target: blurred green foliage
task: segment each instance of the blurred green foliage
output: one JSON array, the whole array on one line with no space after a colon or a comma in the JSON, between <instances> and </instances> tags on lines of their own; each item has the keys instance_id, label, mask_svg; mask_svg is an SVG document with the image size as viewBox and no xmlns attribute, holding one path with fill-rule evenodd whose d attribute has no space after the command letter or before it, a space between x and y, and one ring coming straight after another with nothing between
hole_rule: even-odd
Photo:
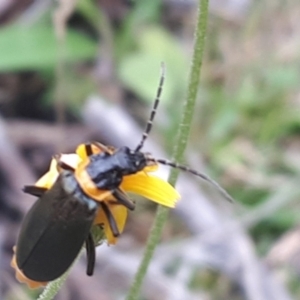
<instances>
[{"instance_id":1,"label":"blurred green foliage","mask_svg":"<svg viewBox=\"0 0 300 300\"><path fill-rule=\"evenodd\" d=\"M291 0L286 6L278 1L269 0L260 2L253 6L245 20L231 23L219 16L211 16L202 84L199 88L199 100L191 136L191 148L197 149L200 158L204 158L209 169L242 205L247 211L258 207L270 199L276 188L298 178L300 170L300 116L299 90L300 74L300 57L298 44L293 42L300 33L300 29L293 25L294 15L293 9L298 2ZM185 51L191 47L191 35L189 42L169 30L162 22L163 17L161 1L136 1L115 27L94 1L80 0L75 11L97 32L96 38L90 39L74 28L69 29L66 44L67 61L72 67L68 70L69 96L72 105L84 99L91 89L91 79L76 72L74 66L81 62L95 59L97 49L101 56L108 52L115 65L114 71L124 87L130 90L146 103L152 103L158 81L160 64L163 60L167 67L167 77L162 99L167 121L164 130L173 137L178 109L176 99L184 97L189 54ZM0 29L0 72L10 72L30 69L42 72L49 82L48 99L53 100L54 69L57 58L57 46L51 23L44 20L41 27L36 24L29 26L10 25ZM250 231L260 253L267 253L280 235L299 224L299 218L297 212L300 208L296 201L290 203L287 195L287 205L254 224ZM287 49L283 47L288 43L297 50ZM207 285L211 288L210 276Z\"/></svg>"},{"instance_id":2,"label":"blurred green foliage","mask_svg":"<svg viewBox=\"0 0 300 300\"><path fill-rule=\"evenodd\" d=\"M54 28L49 24L36 24L31 26L11 25L4 27L0 29L0 72L12 72L26 70L40 70L47 69L53 71L57 63L58 47L54 32ZM73 30L68 30L68 32L65 43L65 53L66 61L71 63L81 60L90 59L94 57L96 53L97 46L96 42Z\"/></svg>"},{"instance_id":3,"label":"blurred green foliage","mask_svg":"<svg viewBox=\"0 0 300 300\"><path fill-rule=\"evenodd\" d=\"M141 98L147 100L151 105L154 95L153 87L157 86L158 80L159 62L164 62L167 67L167 81L164 87L162 101L169 102L176 100L178 93L185 85L185 80L183 80L182 75L187 68L187 60L185 54L179 46L177 41L166 31L160 27L151 27L149 26L140 31L137 37L137 49L133 52L125 56L120 63L119 72L120 78L125 85L130 89L136 92Z\"/></svg>"}]
</instances>

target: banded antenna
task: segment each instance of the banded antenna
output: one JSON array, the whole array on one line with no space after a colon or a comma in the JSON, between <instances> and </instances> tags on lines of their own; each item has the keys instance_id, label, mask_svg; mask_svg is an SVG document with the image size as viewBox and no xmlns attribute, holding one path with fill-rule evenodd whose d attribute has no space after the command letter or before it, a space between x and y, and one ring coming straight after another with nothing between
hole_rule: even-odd
<instances>
[{"instance_id":1,"label":"banded antenna","mask_svg":"<svg viewBox=\"0 0 300 300\"><path fill-rule=\"evenodd\" d=\"M149 158L148 161L172 167L192 174L200 178L209 183L215 187L225 199L232 203L234 202L234 199L230 196L226 190L215 181L205 174L202 173L183 165L170 161L163 159L159 159Z\"/></svg>"},{"instance_id":2,"label":"banded antenna","mask_svg":"<svg viewBox=\"0 0 300 300\"><path fill-rule=\"evenodd\" d=\"M137 152L141 150L152 128L153 122L154 119L156 114L157 108L159 104L164 82L165 76L165 66L163 62L161 64L161 74L159 84L156 95L152 110L151 111L150 117L147 122L145 130L143 133L142 138L140 142L137 147L136 146L135 152Z\"/></svg>"},{"instance_id":3,"label":"banded antenna","mask_svg":"<svg viewBox=\"0 0 300 300\"><path fill-rule=\"evenodd\" d=\"M192 174L208 182L216 188L224 198L230 202L234 202L233 198L229 195L225 189L223 188L215 181L208 176L202 173L183 165L170 161L162 159L147 158L147 161L157 163L181 170ZM163 62L161 65L161 74L156 96L151 113L150 112L150 117L146 125L145 131L143 133L142 138L135 150L136 153L141 150L152 128L153 121L155 117L158 106L160 101L160 97L162 92L165 76L165 66Z\"/></svg>"}]
</instances>

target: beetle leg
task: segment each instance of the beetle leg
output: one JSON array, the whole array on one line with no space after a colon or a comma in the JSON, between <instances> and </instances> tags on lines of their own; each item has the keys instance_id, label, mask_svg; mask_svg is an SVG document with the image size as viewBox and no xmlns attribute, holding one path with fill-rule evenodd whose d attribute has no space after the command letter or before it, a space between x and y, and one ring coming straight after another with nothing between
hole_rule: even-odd
<instances>
[{"instance_id":1,"label":"beetle leg","mask_svg":"<svg viewBox=\"0 0 300 300\"><path fill-rule=\"evenodd\" d=\"M96 256L95 249L95 244L91 233L90 232L85 242L87 255L87 268L86 273L88 276L92 276L94 271L95 263L95 254Z\"/></svg>"},{"instance_id":2,"label":"beetle leg","mask_svg":"<svg viewBox=\"0 0 300 300\"><path fill-rule=\"evenodd\" d=\"M111 147L106 146L98 142L94 141L93 142L80 145L79 148L83 146L84 154L87 158L88 157L95 154L105 153L112 154L114 151L115 150Z\"/></svg>"},{"instance_id":3,"label":"beetle leg","mask_svg":"<svg viewBox=\"0 0 300 300\"><path fill-rule=\"evenodd\" d=\"M105 152L111 154L116 150L112 147L103 145L104 144L102 144L98 142L94 141L89 145L94 145L96 147L100 150L102 151L100 152Z\"/></svg>"},{"instance_id":4,"label":"beetle leg","mask_svg":"<svg viewBox=\"0 0 300 300\"><path fill-rule=\"evenodd\" d=\"M89 156L93 155L94 153L93 154L92 144L88 143L89 144L84 144L86 155Z\"/></svg>"},{"instance_id":5,"label":"beetle leg","mask_svg":"<svg viewBox=\"0 0 300 300\"><path fill-rule=\"evenodd\" d=\"M26 185L25 187L24 185L23 192L24 192L31 195L38 197L41 197L47 190L48 192L48 189L43 187L40 187L32 185Z\"/></svg>"},{"instance_id":6,"label":"beetle leg","mask_svg":"<svg viewBox=\"0 0 300 300\"><path fill-rule=\"evenodd\" d=\"M109 209L109 207L103 202L101 202L101 206L106 216L112 232L114 237L118 237L120 234L120 233L117 226L116 222L113 215Z\"/></svg>"},{"instance_id":7,"label":"beetle leg","mask_svg":"<svg viewBox=\"0 0 300 300\"><path fill-rule=\"evenodd\" d=\"M117 189L113 191L112 194L118 201L119 203L123 205L130 210L134 210L135 209L135 205L127 196L121 189Z\"/></svg>"}]
</instances>

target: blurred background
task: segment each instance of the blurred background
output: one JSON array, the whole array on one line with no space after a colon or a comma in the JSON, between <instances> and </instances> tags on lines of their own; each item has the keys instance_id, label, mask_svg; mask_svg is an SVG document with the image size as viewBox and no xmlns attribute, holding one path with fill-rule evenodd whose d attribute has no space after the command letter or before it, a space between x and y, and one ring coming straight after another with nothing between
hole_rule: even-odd
<instances>
[{"instance_id":1,"label":"blurred background","mask_svg":"<svg viewBox=\"0 0 300 300\"><path fill-rule=\"evenodd\" d=\"M178 187L182 197L176 209L172 211L143 286L141 299L269 300L300 299L299 277L300 271L300 183L300 3L296 0L211 0L205 55L193 125L185 160L188 165L208 174L226 188L237 201L232 205L225 202L212 187L195 178L181 174ZM150 111L159 81L161 61L165 62L167 73L161 102L151 135L144 148L156 157L170 158L187 89L187 80L193 46L193 37L198 3L194 0L135 1L123 0L62 0L54 2L49 0L0 0L0 247L0 300L36 299L41 291L29 289L15 280L10 264L12 252L23 216L34 202L34 198L20 192L24 184L33 184L48 168L52 154L73 152L79 143L95 140L118 147L122 145L133 147L138 143ZM138 208L131 213L124 233L115 247L103 245L97 248L97 264L93 278L85 275L85 256L74 266L68 279L56 299L83 299L87 300L124 299L138 265L154 217L156 205L144 199L136 199Z\"/></svg>"}]
</instances>

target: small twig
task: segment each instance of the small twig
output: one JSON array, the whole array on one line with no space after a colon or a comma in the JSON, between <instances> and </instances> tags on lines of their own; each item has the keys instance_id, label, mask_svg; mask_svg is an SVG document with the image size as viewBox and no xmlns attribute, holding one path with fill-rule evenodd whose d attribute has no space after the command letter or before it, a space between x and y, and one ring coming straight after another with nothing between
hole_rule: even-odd
<instances>
[{"instance_id":1,"label":"small twig","mask_svg":"<svg viewBox=\"0 0 300 300\"><path fill-rule=\"evenodd\" d=\"M57 134L57 128L51 124L43 122L33 121L26 121L17 120L13 121L7 121L7 134L8 136L18 148L37 145L43 145L48 146L54 155L55 151L53 150L60 148L62 152L70 151L74 151L77 145L84 142L92 140L93 136L93 131L86 127L82 125L74 124L69 124L64 127L66 137L61 143L61 138Z\"/></svg>"}]
</instances>

